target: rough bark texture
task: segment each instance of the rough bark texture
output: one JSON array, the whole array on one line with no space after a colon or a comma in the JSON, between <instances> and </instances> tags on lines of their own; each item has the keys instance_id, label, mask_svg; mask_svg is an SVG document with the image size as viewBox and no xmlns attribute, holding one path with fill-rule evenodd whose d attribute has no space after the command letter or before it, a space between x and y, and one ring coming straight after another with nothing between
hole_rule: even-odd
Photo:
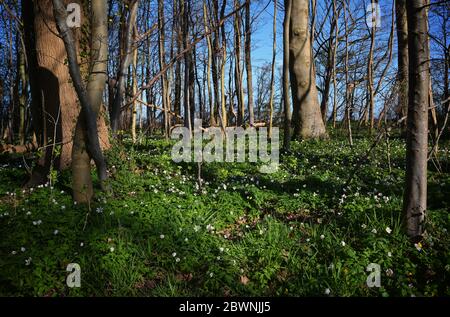
<instances>
[{"instance_id":1,"label":"rough bark texture","mask_svg":"<svg viewBox=\"0 0 450 317\"><path fill-rule=\"evenodd\" d=\"M87 88L87 93L89 102L96 117L98 117L102 103L102 96L107 78L108 39L107 28L107 0L92 0L91 35L91 67L92 71L89 77ZM81 203L86 203L91 200L93 193L93 188L91 176L91 159L87 150L86 141L86 128L81 116L79 116L77 122L72 153L73 195L74 201ZM103 118L100 119L104 122Z\"/></svg>"},{"instance_id":2,"label":"rough bark texture","mask_svg":"<svg viewBox=\"0 0 450 317\"><path fill-rule=\"evenodd\" d=\"M24 2L22 8L24 16L25 40L32 99L31 106L33 130L37 137L39 147L44 147L44 154L38 161L27 186L34 186L46 182L52 161L54 169L62 170L71 166L72 156L73 137L77 118L80 110L75 91L70 78L68 67L64 62L67 58L63 41L57 36L58 32L53 14L53 6L51 0L36 0L32 2ZM102 148L109 148L108 130L102 116L98 122ZM54 143L60 147L59 155L55 155Z\"/></svg>"},{"instance_id":3,"label":"rough bark texture","mask_svg":"<svg viewBox=\"0 0 450 317\"><path fill-rule=\"evenodd\" d=\"M72 141L73 131L78 114L79 108L75 91L71 82L67 65L63 64L67 57L63 42L57 35L58 33L53 15L53 8L51 0L33 0L35 14L34 27L36 43L37 72L37 82L39 86L39 94L41 110L43 121L42 128L45 129L47 135L44 137L49 144L53 143L51 139L58 144L62 144L60 155L55 167L61 169L69 167L71 161ZM49 166L51 159L52 147L49 147L46 152L46 158L44 164ZM56 127L53 121L57 121ZM53 132L57 133L53 137Z\"/></svg>"},{"instance_id":4,"label":"rough bark texture","mask_svg":"<svg viewBox=\"0 0 450 317\"><path fill-rule=\"evenodd\" d=\"M407 8L408 21L409 55L409 97L407 127L406 181L404 200L404 211L408 236L414 239L419 238L423 232L423 222L427 206L427 176L428 122L428 99L430 75L429 72L429 49L427 19L427 14L425 6L426 0L409 0Z\"/></svg>"},{"instance_id":5,"label":"rough bark texture","mask_svg":"<svg viewBox=\"0 0 450 317\"><path fill-rule=\"evenodd\" d=\"M106 190L106 182L107 177L106 164L100 145L97 124L97 115L100 107L102 91L101 87L104 87L105 81L99 85L94 80L89 83L90 89L95 91L89 95L87 90L83 82L77 56L76 42L72 31L66 23L67 19L66 8L62 0L53 0L53 13L58 27L58 31L64 43L65 50L66 50L70 76L72 80L74 87L82 109L78 118L78 122L82 125L85 135L84 140L86 144L86 149L89 155L94 161L97 167L98 176L102 189ZM97 103L94 109L91 103L92 96L96 96ZM98 1L94 7L101 7ZM100 74L92 72L96 76Z\"/></svg>"},{"instance_id":6,"label":"rough bark texture","mask_svg":"<svg viewBox=\"0 0 450 317\"><path fill-rule=\"evenodd\" d=\"M406 0L396 0L395 4L396 16L397 33L398 51L398 86L399 84L398 106L397 113L401 118L407 116L408 106L408 67L409 63L408 50L408 26L407 21ZM406 125L406 120L404 121Z\"/></svg>"},{"instance_id":7,"label":"rough bark texture","mask_svg":"<svg viewBox=\"0 0 450 317\"><path fill-rule=\"evenodd\" d=\"M290 39L289 47L290 57L290 73L293 102L293 112L294 138L299 139L322 138L327 136L319 105L317 92L315 71L313 66L314 62L312 54L308 20L309 4L309 0L292 1L290 29L289 35Z\"/></svg>"}]
</instances>

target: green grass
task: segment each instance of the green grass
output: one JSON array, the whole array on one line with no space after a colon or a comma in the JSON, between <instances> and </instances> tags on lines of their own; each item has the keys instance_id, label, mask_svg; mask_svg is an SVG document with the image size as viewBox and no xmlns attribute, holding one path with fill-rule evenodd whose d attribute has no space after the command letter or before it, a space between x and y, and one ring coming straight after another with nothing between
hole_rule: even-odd
<instances>
[{"instance_id":1,"label":"green grass","mask_svg":"<svg viewBox=\"0 0 450 317\"><path fill-rule=\"evenodd\" d=\"M430 165L429 180L429 208L426 226L427 234L420 247L412 245L403 233L401 216L404 175L404 142L391 139L389 168L385 143L381 144L357 172L352 182L345 188L345 183L359 158L366 154L372 143L369 138L355 139L355 146L351 149L345 140L293 143L291 154L282 156L280 169L275 174L261 174L254 163L213 163L203 165L202 175L206 182L201 192L196 186L197 164L173 163L170 157L171 143L159 140L145 140L144 144L134 146L127 140L121 147L115 146L108 154L113 195L107 196L99 193L91 207L74 205L70 195L70 172L61 173L53 186L36 188L31 192L22 192L20 185L27 175L19 160L0 164L0 295L43 296L325 296L325 289L331 290L329 296L450 296L450 197L450 186L448 146L443 146L440 165L446 173L437 173ZM66 283L66 268L69 263L78 263L81 267L81 288L67 288ZM371 262L381 265L381 288L368 288L366 268Z\"/></svg>"}]
</instances>

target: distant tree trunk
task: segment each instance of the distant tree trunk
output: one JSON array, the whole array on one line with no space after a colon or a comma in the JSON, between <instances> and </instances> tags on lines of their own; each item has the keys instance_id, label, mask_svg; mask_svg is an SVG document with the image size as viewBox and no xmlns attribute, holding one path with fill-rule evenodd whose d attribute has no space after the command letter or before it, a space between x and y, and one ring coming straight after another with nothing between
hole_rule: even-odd
<instances>
[{"instance_id":1,"label":"distant tree trunk","mask_svg":"<svg viewBox=\"0 0 450 317\"><path fill-rule=\"evenodd\" d=\"M181 74L181 60L176 60L174 67L174 106L173 104L174 114L181 115L181 86L182 81ZM177 55L181 53L183 42L182 43L181 27L181 23L182 17L180 16L179 7L178 1L180 0L175 0L173 7L173 31L175 34L175 41L177 49ZM178 123L177 116L173 116L173 120L175 124Z\"/></svg>"},{"instance_id":2,"label":"distant tree trunk","mask_svg":"<svg viewBox=\"0 0 450 317\"><path fill-rule=\"evenodd\" d=\"M347 122L347 126L349 145L353 147L352 123L352 115L353 101L350 100L351 94L355 90L350 88L349 77L349 44L348 21L348 15L346 3L344 0L343 5L344 16L345 38L345 67L344 71L345 77L345 115L344 122Z\"/></svg>"},{"instance_id":3,"label":"distant tree trunk","mask_svg":"<svg viewBox=\"0 0 450 317\"><path fill-rule=\"evenodd\" d=\"M436 145L435 149L438 151L439 126L437 113L434 101L431 78L431 66L428 71L429 71L430 75L428 95L428 103L429 115L431 118L431 125L429 128L432 139L432 142ZM431 53L429 49L427 59L429 61L431 61ZM426 0L426 5L429 5L431 0ZM427 19L427 30L429 30L430 29L428 23L428 18ZM429 6L427 6L427 13L426 11L427 18L428 14ZM427 40L429 44L430 37L428 33L428 35L428 39Z\"/></svg>"},{"instance_id":4,"label":"distant tree trunk","mask_svg":"<svg viewBox=\"0 0 450 317\"><path fill-rule=\"evenodd\" d=\"M311 26L310 39L311 47L313 46L315 39L316 18L317 10L316 0L310 0L311 12Z\"/></svg>"},{"instance_id":5,"label":"distant tree trunk","mask_svg":"<svg viewBox=\"0 0 450 317\"><path fill-rule=\"evenodd\" d=\"M374 64L373 66L375 44L376 32L376 24L374 20L371 27L369 25L370 43L370 47L368 59L367 71L368 77L367 84L368 102L366 118L368 118L370 127L370 131L372 131L374 127L374 109L375 105L374 98L374 81L373 83L374 77L373 73L374 71ZM373 0L372 5L378 4L378 0ZM376 10L376 7L371 9Z\"/></svg>"},{"instance_id":6,"label":"distant tree trunk","mask_svg":"<svg viewBox=\"0 0 450 317\"><path fill-rule=\"evenodd\" d=\"M119 128L121 109L123 106L123 101L125 100L126 82L128 73L128 69L131 61L132 56L133 34L133 28L135 24L137 15L139 0L132 0L130 6L130 10L126 27L125 36L125 43L122 55L120 57L120 62L117 79L117 83L114 100L112 105L112 109L110 109L110 115L111 127L113 134L116 134Z\"/></svg>"},{"instance_id":7,"label":"distant tree trunk","mask_svg":"<svg viewBox=\"0 0 450 317\"><path fill-rule=\"evenodd\" d=\"M270 87L269 110L269 125L268 136L270 140L272 136L273 121L274 99L274 92L275 72L276 54L277 46L276 48L277 42L276 40L277 34L276 35L277 29L277 0L274 0L274 7L273 30L273 45L272 50L273 50L272 54L271 75Z\"/></svg>"},{"instance_id":8,"label":"distant tree trunk","mask_svg":"<svg viewBox=\"0 0 450 317\"><path fill-rule=\"evenodd\" d=\"M253 78L251 56L251 37L252 33L251 26L251 15L250 8L251 0L249 0L245 6L245 60L247 80L247 97L248 101L249 121L250 126L253 126L255 121L254 116L254 105L253 82Z\"/></svg>"},{"instance_id":9,"label":"distant tree trunk","mask_svg":"<svg viewBox=\"0 0 450 317\"><path fill-rule=\"evenodd\" d=\"M185 63L184 72L184 126L189 129L190 132L192 132L193 124L191 110L191 98L192 88L193 82L190 81L191 77L192 61L192 53L190 51L184 54L184 65ZM190 28L189 24L190 14L190 0L184 2L180 0L180 13L182 17L182 27L181 27L183 42L183 48L186 49L190 43Z\"/></svg>"},{"instance_id":10,"label":"distant tree trunk","mask_svg":"<svg viewBox=\"0 0 450 317\"><path fill-rule=\"evenodd\" d=\"M26 108L28 96L28 83L26 73L25 57L25 53L21 47L19 50L19 76L21 85L19 101L19 141L20 145L24 145L26 137Z\"/></svg>"},{"instance_id":11,"label":"distant tree trunk","mask_svg":"<svg viewBox=\"0 0 450 317\"><path fill-rule=\"evenodd\" d=\"M100 110L103 92L105 87L107 76L107 46L104 40L108 38L107 29L107 0L92 1L92 24L91 22L92 33L91 54L96 54L91 57L92 69L87 88L85 88L82 78L77 58L75 41L72 30L68 27L66 22L67 18L66 8L62 0L53 0L53 10L55 19L66 50L69 67L69 72L76 92L81 104L82 109L78 117L77 126L78 135L74 144L72 167L74 179L73 185L74 197L75 201L82 202L87 202L91 200L93 195L92 186L92 181L90 178L90 158L92 158L96 164L99 181L103 190L107 189L106 181L107 177L106 162L101 149L98 132L97 123L97 116ZM84 156L83 162L78 155ZM84 135L81 140L79 134ZM82 172L83 176L77 175ZM86 151L89 156L85 156Z\"/></svg>"},{"instance_id":12,"label":"distant tree trunk","mask_svg":"<svg viewBox=\"0 0 450 317\"><path fill-rule=\"evenodd\" d=\"M222 41L221 53L220 74L221 106L222 126L223 128L227 127L228 123L227 116L226 102L225 79L225 69L227 54L226 33L225 24L223 23L221 27L221 43ZM226 4L227 0L222 0L222 5L220 11L220 20L224 20Z\"/></svg>"},{"instance_id":13,"label":"distant tree trunk","mask_svg":"<svg viewBox=\"0 0 450 317\"><path fill-rule=\"evenodd\" d=\"M210 30L209 26L210 22L208 11L206 3L206 0L203 0L203 11L204 23L205 33L209 35L206 36L208 51L208 56L206 74L205 73L207 86L208 94L210 118L210 126L216 126L215 115L215 108L212 96L211 78L210 76L212 69L211 70L213 59L213 49L211 41L211 35L209 34Z\"/></svg>"},{"instance_id":14,"label":"distant tree trunk","mask_svg":"<svg viewBox=\"0 0 450 317\"><path fill-rule=\"evenodd\" d=\"M211 73L214 91L214 101L215 115L214 120L217 124L217 118L221 117L219 107L221 100L219 84L219 52L220 48L219 45L220 37L219 32L219 28L215 28L214 31L213 44L212 69ZM212 11L214 24L217 25L219 21L219 7L218 0L212 0L212 4L213 6Z\"/></svg>"},{"instance_id":15,"label":"distant tree trunk","mask_svg":"<svg viewBox=\"0 0 450 317\"><path fill-rule=\"evenodd\" d=\"M164 0L158 0L158 22L159 34L158 48L159 54L159 65L161 70L165 68L166 64L165 39L165 21ZM162 103L164 111L164 134L167 140L169 138L170 116L169 118L170 105L169 86L166 73L164 73L161 78L161 95Z\"/></svg>"},{"instance_id":16,"label":"distant tree trunk","mask_svg":"<svg viewBox=\"0 0 450 317\"><path fill-rule=\"evenodd\" d=\"M292 2L290 30L290 44L289 48L290 54L290 68L291 86L294 103L294 114L293 118L294 128L294 138L300 139L323 138L327 136L323 120L321 115L316 84L316 79L309 32L308 15L309 0L300 0Z\"/></svg>"},{"instance_id":17,"label":"distant tree trunk","mask_svg":"<svg viewBox=\"0 0 450 317\"><path fill-rule=\"evenodd\" d=\"M337 52L339 45L339 14L337 10L337 6L336 1L338 0L332 0L333 2L333 20L335 24L335 43L333 47L332 60L333 58L333 73L332 71L333 77L333 107L332 116L333 128L336 128L337 114L337 71L336 62Z\"/></svg>"},{"instance_id":18,"label":"distant tree trunk","mask_svg":"<svg viewBox=\"0 0 450 317\"><path fill-rule=\"evenodd\" d=\"M328 104L331 86L331 82L333 73L335 45L335 39L337 40L334 35L337 22L334 18L330 28L327 52L327 56L326 73L324 83L323 93L321 103L321 107L322 119L325 124L327 122Z\"/></svg>"},{"instance_id":19,"label":"distant tree trunk","mask_svg":"<svg viewBox=\"0 0 450 317\"><path fill-rule=\"evenodd\" d=\"M193 123L196 117L195 114L195 83L197 84L198 90L197 97L198 95L198 100L199 110L198 112L199 118L203 120L204 116L204 109L203 96L202 91L205 91L202 88L199 78L198 74L197 63L197 49L195 45L194 46L192 50L193 58L192 72L191 77L192 75L192 80L196 82L192 85L192 87L193 91L191 101L192 99L192 105L191 110L193 114L191 117Z\"/></svg>"},{"instance_id":20,"label":"distant tree trunk","mask_svg":"<svg viewBox=\"0 0 450 317\"><path fill-rule=\"evenodd\" d=\"M408 34L407 11L406 5L407 0L395 0L396 18L397 31L398 51L398 83L399 87L398 102L398 107L397 112L400 116L402 118L407 116L408 108L408 68L409 64L408 49ZM406 127L406 120L404 120L404 127Z\"/></svg>"},{"instance_id":21,"label":"distant tree trunk","mask_svg":"<svg viewBox=\"0 0 450 317\"><path fill-rule=\"evenodd\" d=\"M407 8L408 25L409 67L409 92L407 140L406 169L406 182L404 198L404 211L407 233L410 238L415 239L420 238L423 232L423 223L427 207L427 167L428 133L428 108L429 84L430 78L429 69L430 63L428 59L429 50L427 18L426 0L409 0Z\"/></svg>"},{"instance_id":22,"label":"distant tree trunk","mask_svg":"<svg viewBox=\"0 0 450 317\"><path fill-rule=\"evenodd\" d=\"M245 115L244 94L242 84L241 54L241 16L238 10L235 15L234 23L235 41L234 40L235 48L235 74L236 92L238 104L238 109L237 126L243 126L244 122ZM234 0L234 8L237 9L240 5L238 0Z\"/></svg>"},{"instance_id":23,"label":"distant tree trunk","mask_svg":"<svg viewBox=\"0 0 450 317\"><path fill-rule=\"evenodd\" d=\"M291 113L290 90L289 72L290 58L289 50L290 44L289 33L291 21L292 0L284 0L285 8L285 12L283 28L283 90L284 112L284 138L283 147L286 151L290 149L291 131Z\"/></svg>"},{"instance_id":24,"label":"distant tree trunk","mask_svg":"<svg viewBox=\"0 0 450 317\"><path fill-rule=\"evenodd\" d=\"M138 79L137 72L138 52L137 48L133 50L132 69L132 96L135 96L137 92L137 83ZM138 102L136 99L133 103L132 107L131 124L131 128L132 142L135 143L137 139L136 131L137 109Z\"/></svg>"}]
</instances>

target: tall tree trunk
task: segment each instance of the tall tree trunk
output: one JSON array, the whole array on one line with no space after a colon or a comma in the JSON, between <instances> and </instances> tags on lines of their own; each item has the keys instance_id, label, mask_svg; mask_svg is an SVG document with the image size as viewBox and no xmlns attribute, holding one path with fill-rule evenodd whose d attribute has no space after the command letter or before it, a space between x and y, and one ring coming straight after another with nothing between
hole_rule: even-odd
<instances>
[{"instance_id":1,"label":"tall tree trunk","mask_svg":"<svg viewBox=\"0 0 450 317\"><path fill-rule=\"evenodd\" d=\"M395 0L396 19L397 31L398 53L398 76L397 78L399 87L398 100L398 107L397 112L401 118L406 117L408 110L408 68L409 64L408 49L408 30L406 0ZM404 120L404 127L406 127L406 120Z\"/></svg>"},{"instance_id":2,"label":"tall tree trunk","mask_svg":"<svg viewBox=\"0 0 450 317\"><path fill-rule=\"evenodd\" d=\"M409 67L409 92L407 140L406 171L406 182L404 198L404 211L407 235L413 239L420 238L423 232L423 223L427 207L427 161L428 139L428 107L429 85L430 78L429 69L430 63L428 59L429 51L426 0L409 0L407 8L408 25Z\"/></svg>"},{"instance_id":3,"label":"tall tree trunk","mask_svg":"<svg viewBox=\"0 0 450 317\"><path fill-rule=\"evenodd\" d=\"M244 94L242 84L241 56L241 17L239 11L235 12L234 26L235 38L234 42L235 46L235 74L236 92L238 104L238 109L237 126L243 126L244 122L245 115ZM234 5L235 11L240 5L239 0L234 0Z\"/></svg>"},{"instance_id":4,"label":"tall tree trunk","mask_svg":"<svg viewBox=\"0 0 450 317\"><path fill-rule=\"evenodd\" d=\"M158 17L159 39L158 43L159 59L159 63L160 71L164 69L166 65L165 38L165 21L164 0L158 0ZM169 131L170 119L169 117L170 105L169 86L166 73L164 73L161 78L161 96L164 113L163 119L164 121L164 134L167 140L169 137Z\"/></svg>"},{"instance_id":5,"label":"tall tree trunk","mask_svg":"<svg viewBox=\"0 0 450 317\"><path fill-rule=\"evenodd\" d=\"M209 25L210 25L210 22L206 0L203 0L203 9L204 25L205 33L207 34L206 38L207 42L208 51L207 68L205 73L208 93L209 106L210 118L210 126L216 126L215 115L215 107L213 101L212 95L211 78L210 76L212 69L211 70L213 59L213 49L212 45Z\"/></svg>"},{"instance_id":6,"label":"tall tree trunk","mask_svg":"<svg viewBox=\"0 0 450 317\"><path fill-rule=\"evenodd\" d=\"M27 51L32 93L32 111L34 131L38 137L39 145L45 147L44 153L37 162L27 186L32 187L47 182L51 167L57 170L68 168L71 162L72 138L75 123L78 116L79 108L75 91L72 85L67 66L62 63L55 63L55 59L61 61L67 59L63 41L57 35L56 23L53 17L53 8L51 0L34 0L32 5L23 3ZM60 151L55 151L57 145Z\"/></svg>"},{"instance_id":7,"label":"tall tree trunk","mask_svg":"<svg viewBox=\"0 0 450 317\"><path fill-rule=\"evenodd\" d=\"M332 60L333 58L333 73L332 71L333 77L333 107L332 116L333 128L336 128L337 112L337 69L336 64L337 52L339 45L339 14L337 10L337 6L336 1L338 0L332 0L333 2L333 20L335 24L335 43L333 47Z\"/></svg>"},{"instance_id":8,"label":"tall tree trunk","mask_svg":"<svg viewBox=\"0 0 450 317\"><path fill-rule=\"evenodd\" d=\"M192 65L192 54L190 51L184 54L184 65L185 63L184 72L184 123L185 127L189 129L190 132L192 132L193 123L191 119L191 104L190 106L191 98L190 94L191 92L191 85L194 84L190 82L190 77ZM181 27L183 42L183 48L186 49L190 43L189 18L190 0L186 1L187 2L180 1L180 14L182 17L182 27Z\"/></svg>"},{"instance_id":9,"label":"tall tree trunk","mask_svg":"<svg viewBox=\"0 0 450 317\"><path fill-rule=\"evenodd\" d=\"M374 68L373 62L374 60L374 55L376 32L376 23L377 22L373 21L372 26L369 26L369 32L371 41L370 44L370 48L368 58L367 72L368 76L367 84L368 104L367 109L366 118L368 118L370 127L370 131L372 131L374 127L374 109L375 105L374 98L374 74L373 76ZM374 0L371 5L376 5L373 9L378 15L380 13L376 11L376 6L378 4L378 0Z\"/></svg>"},{"instance_id":10,"label":"tall tree trunk","mask_svg":"<svg viewBox=\"0 0 450 317\"><path fill-rule=\"evenodd\" d=\"M326 72L323 92L320 109L321 107L322 119L325 124L327 122L328 102L331 86L331 82L333 73L335 45L335 31L337 20L333 19L330 30L327 51L327 59Z\"/></svg>"},{"instance_id":11,"label":"tall tree trunk","mask_svg":"<svg viewBox=\"0 0 450 317\"><path fill-rule=\"evenodd\" d=\"M138 58L138 50L136 47L133 52L132 67L132 95L135 96L137 92L137 80L138 82L137 70L138 64L137 66ZM132 107L131 124L131 128L132 142L135 143L137 139L136 130L137 110L138 102L136 99L133 103Z\"/></svg>"},{"instance_id":12,"label":"tall tree trunk","mask_svg":"<svg viewBox=\"0 0 450 317\"><path fill-rule=\"evenodd\" d=\"M24 145L26 136L26 108L28 96L28 83L26 73L25 57L25 53L22 48L20 48L19 59L19 76L21 85L19 101L19 141L20 145Z\"/></svg>"},{"instance_id":13,"label":"tall tree trunk","mask_svg":"<svg viewBox=\"0 0 450 317\"><path fill-rule=\"evenodd\" d=\"M223 128L227 127L228 123L227 116L225 89L225 69L227 54L226 33L225 24L223 23L220 28L221 30L221 40L222 44L221 51L220 74L220 79L221 101L221 106L222 126ZM224 19L225 14L226 2L228 0L222 0L222 5L220 11L220 22Z\"/></svg>"},{"instance_id":14,"label":"tall tree trunk","mask_svg":"<svg viewBox=\"0 0 450 317\"><path fill-rule=\"evenodd\" d=\"M291 86L294 104L294 114L293 118L294 128L294 138L299 139L322 138L327 137L327 135L321 115L316 84L316 78L314 68L314 63L311 46L308 19L308 14L309 0L299 0L292 2L290 30L290 41L289 45L290 59L290 68Z\"/></svg>"},{"instance_id":15,"label":"tall tree trunk","mask_svg":"<svg viewBox=\"0 0 450 317\"><path fill-rule=\"evenodd\" d=\"M291 21L292 0L284 0L285 7L285 11L283 29L283 90L284 112L284 136L283 149L287 151L290 149L291 131L291 116L290 87L289 74L290 56L289 52L290 42L289 33Z\"/></svg>"},{"instance_id":16,"label":"tall tree trunk","mask_svg":"<svg viewBox=\"0 0 450 317\"><path fill-rule=\"evenodd\" d=\"M275 72L276 54L277 46L276 48L277 43L276 39L277 35L276 33L277 31L277 0L274 0L274 7L273 30L273 46L271 70L270 92L269 105L269 125L268 136L270 140L272 136L273 122L274 99L274 92Z\"/></svg>"},{"instance_id":17,"label":"tall tree trunk","mask_svg":"<svg viewBox=\"0 0 450 317\"><path fill-rule=\"evenodd\" d=\"M353 146L352 123L352 117L353 99L355 87L351 88L349 80L349 44L348 21L348 14L346 2L344 0L343 5L344 16L345 38L345 71L344 69L345 77L345 117L344 122L347 122L348 139L350 146Z\"/></svg>"},{"instance_id":18,"label":"tall tree trunk","mask_svg":"<svg viewBox=\"0 0 450 317\"><path fill-rule=\"evenodd\" d=\"M245 6L245 60L247 80L247 93L249 117L249 122L250 126L253 126L255 121L254 116L254 103L253 82L253 78L251 56L251 38L252 34L251 23L251 0L249 0Z\"/></svg>"},{"instance_id":19,"label":"tall tree trunk","mask_svg":"<svg viewBox=\"0 0 450 317\"><path fill-rule=\"evenodd\" d=\"M91 26L92 30L91 55L92 71L89 77L87 88L85 88L77 59L75 40L72 31L67 25L67 17L66 8L62 0L53 0L53 10L55 19L66 50L69 67L69 72L76 92L81 104L81 111L78 118L74 141L74 148L72 154L73 184L74 200L81 202L87 202L91 200L93 193L90 175L90 157L94 160L102 189L106 191L107 187L106 181L107 177L106 163L101 149L97 125L97 117L101 106L103 93L107 77L107 40L108 36L107 29L107 0L92 1L92 19Z\"/></svg>"},{"instance_id":20,"label":"tall tree trunk","mask_svg":"<svg viewBox=\"0 0 450 317\"><path fill-rule=\"evenodd\" d=\"M125 36L125 43L123 51L120 57L120 64L118 72L116 90L114 100L112 105L112 109L110 109L110 115L111 127L113 134L116 134L119 128L120 120L121 109L123 105L125 99L126 83L128 73L128 69L131 62L132 56L133 34L133 30L136 20L138 8L139 0L133 0L130 6L130 10L126 27Z\"/></svg>"}]
</instances>

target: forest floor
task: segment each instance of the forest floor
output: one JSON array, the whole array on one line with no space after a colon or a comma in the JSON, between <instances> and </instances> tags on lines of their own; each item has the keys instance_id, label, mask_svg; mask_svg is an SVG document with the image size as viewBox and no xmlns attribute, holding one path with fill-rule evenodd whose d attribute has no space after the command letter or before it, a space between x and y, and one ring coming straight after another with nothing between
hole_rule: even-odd
<instances>
[{"instance_id":1,"label":"forest floor","mask_svg":"<svg viewBox=\"0 0 450 317\"><path fill-rule=\"evenodd\" d=\"M391 139L389 149L383 141L358 169L354 165L367 154L374 140L367 137L356 138L353 149L342 136L329 141L293 142L291 154L282 156L280 169L274 174L261 174L255 163L209 163L202 166L202 175L206 182L201 190L197 186L197 164L174 163L170 157L172 143L161 140L147 140L135 147L128 139L108 152L113 196L98 194L90 208L73 204L70 192L70 172L64 172L53 180L53 184L25 192L20 188L28 176L21 157L0 159L0 295L39 296L421 296L450 295L450 159L448 143L441 146L440 161L443 173L438 173L430 162L429 183L429 207L424 241L417 244L410 243L403 232L401 218L405 163L405 145L401 139ZM81 268L81 288L69 288L66 284L68 263L78 263ZM381 287L368 288L366 281L370 273L366 269L373 262L381 267ZM348 177L355 170L355 176L349 185L345 186Z\"/></svg>"}]
</instances>

